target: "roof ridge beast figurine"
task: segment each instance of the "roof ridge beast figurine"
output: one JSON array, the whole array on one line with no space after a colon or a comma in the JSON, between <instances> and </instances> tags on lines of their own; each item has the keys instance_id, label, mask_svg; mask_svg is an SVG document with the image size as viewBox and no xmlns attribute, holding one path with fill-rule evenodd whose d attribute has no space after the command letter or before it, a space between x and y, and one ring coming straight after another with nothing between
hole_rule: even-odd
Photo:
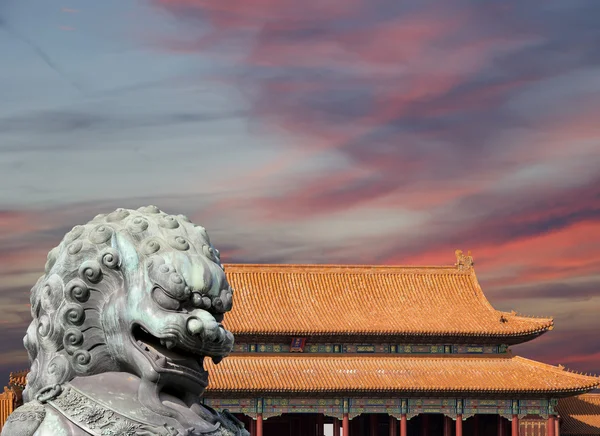
<instances>
[{"instance_id":1,"label":"roof ridge beast figurine","mask_svg":"<svg viewBox=\"0 0 600 436\"><path fill-rule=\"evenodd\" d=\"M11 414L2 432L2 436L70 436L74 435L123 436L245 436L250 435L235 417L226 411L218 413L201 403L200 398L208 383L208 375L203 366L204 357L210 357L216 364L232 351L234 337L221 324L225 312L231 310L233 291L227 282L218 252L212 245L204 228L193 224L184 216L170 216L152 205L136 210L119 209L107 215L99 215L86 225L74 227L48 255L45 273L31 290L31 311L33 319L24 338L31 365L24 394L24 405Z\"/></svg>"}]
</instances>

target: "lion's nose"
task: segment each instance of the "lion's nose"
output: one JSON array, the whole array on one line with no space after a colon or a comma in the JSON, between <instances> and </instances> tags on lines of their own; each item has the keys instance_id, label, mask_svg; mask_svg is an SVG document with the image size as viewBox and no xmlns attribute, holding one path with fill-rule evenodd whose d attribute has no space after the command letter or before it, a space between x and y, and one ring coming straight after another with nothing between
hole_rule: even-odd
<instances>
[{"instance_id":1,"label":"lion's nose","mask_svg":"<svg viewBox=\"0 0 600 436\"><path fill-rule=\"evenodd\" d=\"M187 329L190 334L195 335L200 335L204 329L203 323L201 321L196 318L190 318L187 322Z\"/></svg>"},{"instance_id":2,"label":"lion's nose","mask_svg":"<svg viewBox=\"0 0 600 436\"><path fill-rule=\"evenodd\" d=\"M213 319L209 320L199 319L195 317L190 317L187 322L187 329L189 333L195 336L205 336L208 340L213 341L221 341L226 338L226 334L223 328Z\"/></svg>"}]
</instances>

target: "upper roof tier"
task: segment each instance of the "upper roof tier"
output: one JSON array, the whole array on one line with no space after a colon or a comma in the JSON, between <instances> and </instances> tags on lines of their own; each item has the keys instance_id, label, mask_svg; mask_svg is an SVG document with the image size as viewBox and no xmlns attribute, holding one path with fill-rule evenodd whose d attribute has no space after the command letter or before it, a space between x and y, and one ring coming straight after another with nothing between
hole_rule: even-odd
<instances>
[{"instance_id":1,"label":"upper roof tier","mask_svg":"<svg viewBox=\"0 0 600 436\"><path fill-rule=\"evenodd\" d=\"M21 370L23 371L11 372L9 375L9 386L14 386L25 389L26 384L26 377L29 372L29 370Z\"/></svg>"},{"instance_id":2,"label":"upper roof tier","mask_svg":"<svg viewBox=\"0 0 600 436\"><path fill-rule=\"evenodd\" d=\"M552 318L533 318L495 310L482 292L472 266L471 257L457 252L458 261L455 266L439 267L381 266L226 264L225 269L228 279L235 291L233 310L225 316L224 325L239 337L244 335L279 336L324 336L328 335L361 336L384 336L416 340L440 340L451 337L478 343L491 341L509 344L527 341L552 328Z\"/></svg>"}]
</instances>

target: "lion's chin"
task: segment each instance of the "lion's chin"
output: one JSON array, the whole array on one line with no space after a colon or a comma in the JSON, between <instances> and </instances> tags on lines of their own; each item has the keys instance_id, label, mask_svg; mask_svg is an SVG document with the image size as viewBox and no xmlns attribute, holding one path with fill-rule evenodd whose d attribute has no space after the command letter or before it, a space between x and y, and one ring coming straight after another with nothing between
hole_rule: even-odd
<instances>
[{"instance_id":1,"label":"lion's chin","mask_svg":"<svg viewBox=\"0 0 600 436\"><path fill-rule=\"evenodd\" d=\"M132 330L133 341L134 345L148 360L156 372L160 374L161 380L175 386L180 385L189 389L191 388L190 383L194 384L202 390L208 386L208 373L204 368L203 364L205 356L191 352L178 346L175 337L158 338L149 333L143 326L136 324Z\"/></svg>"}]
</instances>

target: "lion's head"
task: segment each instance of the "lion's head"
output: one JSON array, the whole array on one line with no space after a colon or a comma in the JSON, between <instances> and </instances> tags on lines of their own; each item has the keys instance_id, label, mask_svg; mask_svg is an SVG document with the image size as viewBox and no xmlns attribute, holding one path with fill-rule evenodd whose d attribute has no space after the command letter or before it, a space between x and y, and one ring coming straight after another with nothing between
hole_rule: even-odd
<instances>
[{"instance_id":1,"label":"lion's head","mask_svg":"<svg viewBox=\"0 0 600 436\"><path fill-rule=\"evenodd\" d=\"M207 373L202 366L205 355L217 362L231 352L234 337L220 325L224 313L232 309L232 292L220 262L219 253L212 245L204 228L193 224L184 216L170 216L152 205L136 210L119 209L107 215L99 215L86 225L74 227L49 254L45 273L31 290L31 310L33 319L23 340L32 364L24 394L25 401L33 400L43 388L67 382L77 376L87 376L111 371L132 373L152 386L165 387L200 395L207 384Z\"/></svg>"}]
</instances>

